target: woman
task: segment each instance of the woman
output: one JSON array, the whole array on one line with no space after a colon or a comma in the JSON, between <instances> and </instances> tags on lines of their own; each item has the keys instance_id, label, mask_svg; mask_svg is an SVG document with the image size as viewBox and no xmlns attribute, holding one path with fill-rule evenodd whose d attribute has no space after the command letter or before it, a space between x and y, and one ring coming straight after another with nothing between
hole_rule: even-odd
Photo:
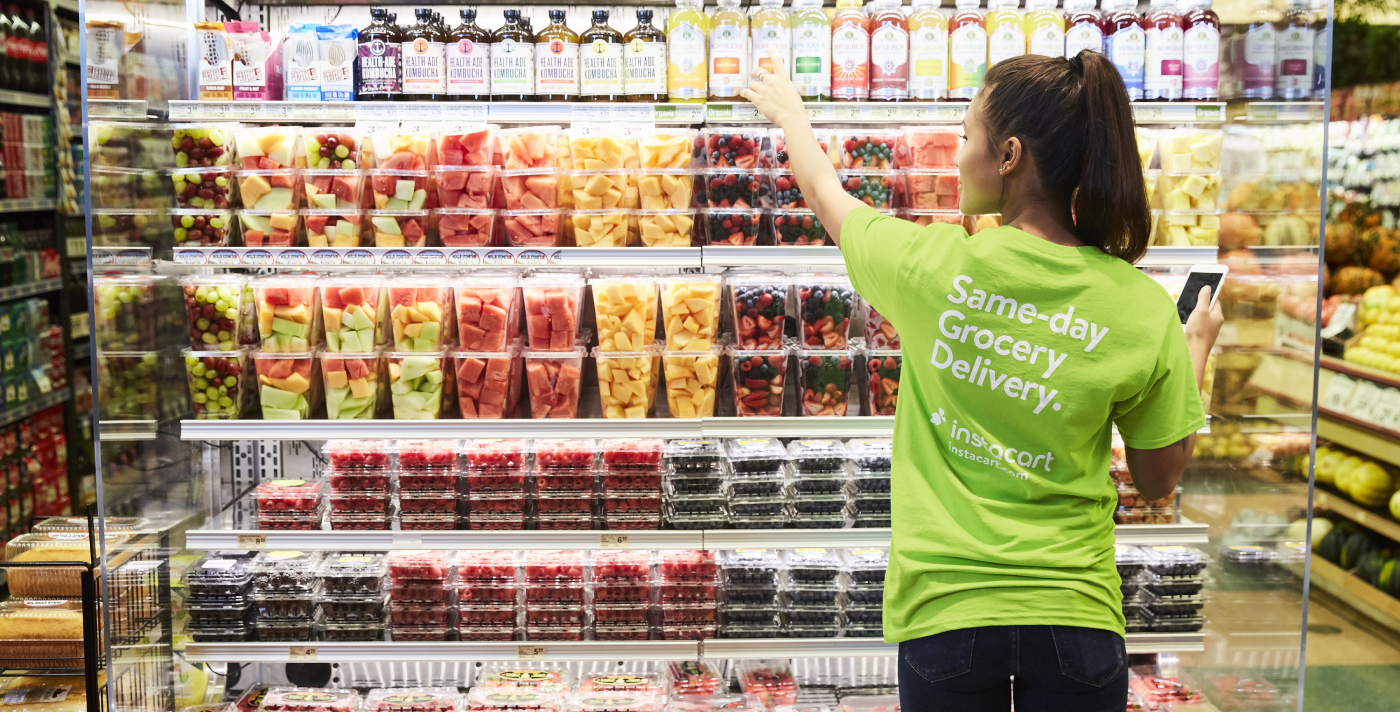
<instances>
[{"instance_id":1,"label":"woman","mask_svg":"<svg viewBox=\"0 0 1400 712\"><path fill-rule=\"evenodd\" d=\"M1014 706L1029 712L1123 710L1128 684L1121 596L1114 558L1115 486L1108 475L1112 427L1120 430L1135 485L1148 500L1173 492L1204 420L1199 390L1208 354L1224 319L1204 289L1184 331L1173 302L1160 286L1132 266L1145 252L1151 222L1126 89L1112 64L1102 55L1087 51L1072 59L1025 56L1003 61L990 70L963 123L964 141L958 156L963 214L1001 214L1004 226L970 235L955 225L920 226L881 214L844 192L777 55L772 73L759 69L744 96L785 133L787 154L809 204L840 247L854 288L899 329L903 352L902 396L895 423L892 546L884 606L885 638L899 644L900 687L903 710L1005 711Z\"/></svg>"}]
</instances>

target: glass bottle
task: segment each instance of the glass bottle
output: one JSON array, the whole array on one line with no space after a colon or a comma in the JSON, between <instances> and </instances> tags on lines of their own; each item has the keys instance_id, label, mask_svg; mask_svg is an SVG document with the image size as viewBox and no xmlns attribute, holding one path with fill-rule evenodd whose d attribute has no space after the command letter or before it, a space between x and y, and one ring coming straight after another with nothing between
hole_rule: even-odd
<instances>
[{"instance_id":1,"label":"glass bottle","mask_svg":"<svg viewBox=\"0 0 1400 712\"><path fill-rule=\"evenodd\" d=\"M17 7L12 4L6 6L5 14L10 27L5 40L6 55L10 71L10 83L12 88L17 91L27 91L29 78L29 60L27 48L28 42L28 27L20 16Z\"/></svg>"},{"instance_id":2,"label":"glass bottle","mask_svg":"<svg viewBox=\"0 0 1400 712\"><path fill-rule=\"evenodd\" d=\"M749 75L748 63L749 55L748 41L749 29L748 18L739 6L739 0L718 0L718 5L709 16L708 94L711 101L734 101L742 89L748 87Z\"/></svg>"},{"instance_id":3,"label":"glass bottle","mask_svg":"<svg viewBox=\"0 0 1400 712\"><path fill-rule=\"evenodd\" d=\"M769 48L776 48L778 56L782 58L785 66L791 69L791 29L789 13L783 9L783 0L759 0L759 6L749 18L752 53L751 67L762 67L772 72L773 68Z\"/></svg>"},{"instance_id":4,"label":"glass bottle","mask_svg":"<svg viewBox=\"0 0 1400 712\"><path fill-rule=\"evenodd\" d=\"M792 38L792 52L791 79L804 101L831 101L831 27L829 18L823 10L821 0L793 0L791 18Z\"/></svg>"},{"instance_id":5,"label":"glass bottle","mask_svg":"<svg viewBox=\"0 0 1400 712\"><path fill-rule=\"evenodd\" d=\"M26 19L29 24L30 32L29 50L32 63L31 82L29 92L44 94L52 93L49 87L49 75L48 71L49 55L47 40L43 25L39 22L34 7L26 9Z\"/></svg>"},{"instance_id":6,"label":"glass bottle","mask_svg":"<svg viewBox=\"0 0 1400 712\"><path fill-rule=\"evenodd\" d=\"M1176 0L1152 0L1149 11L1144 18L1146 40L1144 58L1144 99L1152 101L1176 101L1182 98L1182 73L1184 22L1176 7Z\"/></svg>"},{"instance_id":7,"label":"glass bottle","mask_svg":"<svg viewBox=\"0 0 1400 712\"><path fill-rule=\"evenodd\" d=\"M1310 5L1314 18L1314 37L1313 88L1313 100L1323 100L1327 98L1327 77L1330 55L1328 43L1329 39L1329 5L1328 0L1312 0Z\"/></svg>"},{"instance_id":8,"label":"glass bottle","mask_svg":"<svg viewBox=\"0 0 1400 712\"><path fill-rule=\"evenodd\" d=\"M1025 19L1019 8L1019 0L989 0L985 21L988 44L987 68L990 69L1002 60L1026 54L1027 48L1025 29Z\"/></svg>"},{"instance_id":9,"label":"glass bottle","mask_svg":"<svg viewBox=\"0 0 1400 712\"><path fill-rule=\"evenodd\" d=\"M461 24L451 31L446 51L447 73L447 93L451 99L462 101L490 101L490 34L476 24L477 11L473 7L460 10Z\"/></svg>"},{"instance_id":10,"label":"glass bottle","mask_svg":"<svg viewBox=\"0 0 1400 712\"><path fill-rule=\"evenodd\" d=\"M870 84L869 99L877 101L903 101L909 98L910 39L907 22L900 10L900 0L870 0Z\"/></svg>"},{"instance_id":11,"label":"glass bottle","mask_svg":"<svg viewBox=\"0 0 1400 712\"><path fill-rule=\"evenodd\" d=\"M401 97L407 101L441 101L446 99L445 47L447 38L433 22L431 10L420 8L414 11L418 22L404 33L400 43L404 83Z\"/></svg>"},{"instance_id":12,"label":"glass bottle","mask_svg":"<svg viewBox=\"0 0 1400 712\"><path fill-rule=\"evenodd\" d=\"M399 76L401 72L399 65L400 49L395 28L388 23L388 10L374 7L371 11L371 23L358 33L358 65L356 75L358 79L356 97L358 101L392 101L398 99L400 94Z\"/></svg>"},{"instance_id":13,"label":"glass bottle","mask_svg":"<svg viewBox=\"0 0 1400 712\"><path fill-rule=\"evenodd\" d=\"M676 9L669 15L667 27L668 65L668 94L671 102L704 102L707 95L707 83L706 40L708 32L708 19L703 12L699 0L676 0Z\"/></svg>"},{"instance_id":14,"label":"glass bottle","mask_svg":"<svg viewBox=\"0 0 1400 712\"><path fill-rule=\"evenodd\" d=\"M958 101L970 101L982 87L988 65L988 36L984 16L979 7L979 0L956 0L956 10L949 22L949 86L948 99Z\"/></svg>"},{"instance_id":15,"label":"glass bottle","mask_svg":"<svg viewBox=\"0 0 1400 712\"><path fill-rule=\"evenodd\" d=\"M831 18L832 30L831 53L832 77L832 98L836 101L863 101L869 99L870 71L869 57L870 41L870 21L859 0L837 0L835 15Z\"/></svg>"},{"instance_id":16,"label":"glass bottle","mask_svg":"<svg viewBox=\"0 0 1400 712\"><path fill-rule=\"evenodd\" d=\"M504 13L505 24L493 32L491 38L491 93L493 101L535 101L535 92L533 52L535 41L533 34L523 22L518 9L506 9Z\"/></svg>"},{"instance_id":17,"label":"glass bottle","mask_svg":"<svg viewBox=\"0 0 1400 712\"><path fill-rule=\"evenodd\" d=\"M1265 100L1273 99L1275 94L1275 77L1277 61L1276 35L1277 29L1270 19L1271 12L1267 6L1260 6L1245 30L1243 41L1238 45L1242 55L1242 61L1236 63L1243 68L1242 91L1244 99Z\"/></svg>"},{"instance_id":18,"label":"glass bottle","mask_svg":"<svg viewBox=\"0 0 1400 712\"><path fill-rule=\"evenodd\" d=\"M1124 81L1130 100L1139 102L1143 97L1143 85L1146 42L1143 19L1135 12L1136 0L1103 0L1105 15L1103 22L1105 46L1109 58L1117 68Z\"/></svg>"},{"instance_id":19,"label":"glass bottle","mask_svg":"<svg viewBox=\"0 0 1400 712\"><path fill-rule=\"evenodd\" d=\"M1066 17L1065 58L1072 58L1085 49L1104 53L1104 35L1101 15L1095 8L1095 0L1065 0Z\"/></svg>"},{"instance_id":20,"label":"glass bottle","mask_svg":"<svg viewBox=\"0 0 1400 712\"><path fill-rule=\"evenodd\" d=\"M593 25L579 34L579 101L626 101L627 97L622 88L622 34L608 25L608 10L593 10Z\"/></svg>"},{"instance_id":21,"label":"glass bottle","mask_svg":"<svg viewBox=\"0 0 1400 712\"><path fill-rule=\"evenodd\" d=\"M1305 0L1291 0L1278 25L1277 40L1277 78L1275 84L1276 98L1283 100L1302 100L1311 99L1314 49L1313 45L1314 31Z\"/></svg>"},{"instance_id":22,"label":"glass bottle","mask_svg":"<svg viewBox=\"0 0 1400 712\"><path fill-rule=\"evenodd\" d=\"M10 52L12 45L10 38L12 29L8 15L0 10L0 88L7 89L13 89L15 85L13 62Z\"/></svg>"},{"instance_id":23,"label":"glass bottle","mask_svg":"<svg viewBox=\"0 0 1400 712\"><path fill-rule=\"evenodd\" d=\"M948 18L939 7L939 0L913 0L912 11L907 20L910 37L910 99L918 101L942 100L948 97L949 47Z\"/></svg>"},{"instance_id":24,"label":"glass bottle","mask_svg":"<svg viewBox=\"0 0 1400 712\"><path fill-rule=\"evenodd\" d=\"M1027 38L1028 54L1055 57L1063 57L1065 53L1065 16L1057 8L1058 0L1028 0L1025 18L1025 30Z\"/></svg>"},{"instance_id":25,"label":"glass bottle","mask_svg":"<svg viewBox=\"0 0 1400 712\"><path fill-rule=\"evenodd\" d=\"M651 9L643 8L636 11L638 25L624 35L624 90L628 102L651 103L667 101L666 34L652 24L654 13Z\"/></svg>"},{"instance_id":26,"label":"glass bottle","mask_svg":"<svg viewBox=\"0 0 1400 712\"><path fill-rule=\"evenodd\" d=\"M536 34L534 48L536 93L540 101L577 101L580 91L580 36L566 25L566 12L561 9L548 10L550 24Z\"/></svg>"},{"instance_id":27,"label":"glass bottle","mask_svg":"<svg viewBox=\"0 0 1400 712\"><path fill-rule=\"evenodd\" d=\"M1211 0L1182 0L1179 9L1183 11L1183 22L1184 30L1182 71L1183 99L1189 101L1214 101L1219 99L1220 69L1220 20L1210 7Z\"/></svg>"}]
</instances>

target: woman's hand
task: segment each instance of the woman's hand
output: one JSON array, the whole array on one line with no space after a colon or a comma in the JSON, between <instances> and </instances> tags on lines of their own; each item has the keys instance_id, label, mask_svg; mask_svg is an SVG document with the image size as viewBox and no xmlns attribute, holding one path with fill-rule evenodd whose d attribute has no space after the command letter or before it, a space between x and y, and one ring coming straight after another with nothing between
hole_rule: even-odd
<instances>
[{"instance_id":1,"label":"woman's hand","mask_svg":"<svg viewBox=\"0 0 1400 712\"><path fill-rule=\"evenodd\" d=\"M747 89L741 90L740 96L749 101L771 122L780 128L790 129L794 120L806 121L806 114L802 99L790 79L783 59L779 56L776 48L770 46L769 53L773 68L771 72L761 67L755 67L751 73L751 80Z\"/></svg>"},{"instance_id":2,"label":"woman's hand","mask_svg":"<svg viewBox=\"0 0 1400 712\"><path fill-rule=\"evenodd\" d=\"M1185 336L1197 378L1198 388L1203 384L1206 362L1224 322L1222 309L1218 301L1211 303L1212 290L1210 286L1203 286L1199 293L1195 308L1189 316L1185 325Z\"/></svg>"}]
</instances>

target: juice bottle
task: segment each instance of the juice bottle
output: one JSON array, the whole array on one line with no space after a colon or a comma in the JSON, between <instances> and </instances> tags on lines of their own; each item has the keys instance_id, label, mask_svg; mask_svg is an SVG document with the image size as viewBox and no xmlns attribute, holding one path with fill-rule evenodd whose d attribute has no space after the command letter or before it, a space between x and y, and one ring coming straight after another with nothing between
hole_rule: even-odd
<instances>
[{"instance_id":1,"label":"juice bottle","mask_svg":"<svg viewBox=\"0 0 1400 712\"><path fill-rule=\"evenodd\" d=\"M956 0L956 11L949 21L949 99L970 101L981 88L988 64L988 36L984 17L979 7L979 0Z\"/></svg>"},{"instance_id":2,"label":"juice bottle","mask_svg":"<svg viewBox=\"0 0 1400 712\"><path fill-rule=\"evenodd\" d=\"M1184 28L1182 73L1183 83L1183 99L1190 101L1216 101L1219 97L1220 71L1220 20L1210 7L1211 0L1183 0L1179 8L1185 11L1183 17Z\"/></svg>"},{"instance_id":3,"label":"juice bottle","mask_svg":"<svg viewBox=\"0 0 1400 712\"><path fill-rule=\"evenodd\" d=\"M621 33L608 25L609 10L593 10L593 25L580 35L581 55L580 90L580 100L586 102L618 102L625 101L623 81L623 53Z\"/></svg>"},{"instance_id":4,"label":"juice bottle","mask_svg":"<svg viewBox=\"0 0 1400 712\"><path fill-rule=\"evenodd\" d=\"M667 32L668 60L668 92L671 102L704 102L707 95L706 37L708 32L708 20L702 11L699 0L676 0L676 10L669 15Z\"/></svg>"},{"instance_id":5,"label":"juice bottle","mask_svg":"<svg viewBox=\"0 0 1400 712\"><path fill-rule=\"evenodd\" d=\"M1027 48L1024 17L1019 9L1019 0L989 0L989 9L985 17L988 46L987 68L990 68L1002 60L1026 54Z\"/></svg>"},{"instance_id":6,"label":"juice bottle","mask_svg":"<svg viewBox=\"0 0 1400 712\"><path fill-rule=\"evenodd\" d=\"M1028 10L1025 17L1025 30L1027 37L1029 54L1054 57L1065 57L1065 15L1056 9L1058 0L1028 0L1027 6Z\"/></svg>"},{"instance_id":7,"label":"juice bottle","mask_svg":"<svg viewBox=\"0 0 1400 712\"><path fill-rule=\"evenodd\" d=\"M1065 36L1065 58L1073 58L1086 49L1102 53L1104 49L1102 17L1095 9L1095 0L1066 0L1065 5L1066 16L1065 20L1067 28Z\"/></svg>"},{"instance_id":8,"label":"juice bottle","mask_svg":"<svg viewBox=\"0 0 1400 712\"><path fill-rule=\"evenodd\" d=\"M713 101L733 101L742 89L748 87L749 75L748 63L749 57L749 19L739 5L739 0L718 0L718 5L709 17L709 48L708 71L709 99Z\"/></svg>"},{"instance_id":9,"label":"juice bottle","mask_svg":"<svg viewBox=\"0 0 1400 712\"><path fill-rule=\"evenodd\" d=\"M913 0L911 13L907 20L910 37L910 83L909 94L911 99L921 101L947 99L948 91L949 50L948 45L948 18L939 8L939 0Z\"/></svg>"},{"instance_id":10,"label":"juice bottle","mask_svg":"<svg viewBox=\"0 0 1400 712\"><path fill-rule=\"evenodd\" d=\"M493 101L535 101L535 92L533 52L535 41L533 34L522 20L519 9L506 9L504 13L505 24L493 33L491 39L491 88Z\"/></svg>"},{"instance_id":11,"label":"juice bottle","mask_svg":"<svg viewBox=\"0 0 1400 712\"><path fill-rule=\"evenodd\" d=\"M1327 99L1327 69L1329 62L1330 49L1328 45L1329 37L1328 29L1329 17L1328 0L1312 0L1310 4L1314 20L1314 26L1313 98L1317 100Z\"/></svg>"},{"instance_id":12,"label":"juice bottle","mask_svg":"<svg viewBox=\"0 0 1400 712\"><path fill-rule=\"evenodd\" d=\"M1175 5L1176 0L1152 0L1149 11L1144 19L1146 38L1144 68L1144 99L1156 101L1176 101L1182 98L1182 73L1184 22Z\"/></svg>"},{"instance_id":13,"label":"juice bottle","mask_svg":"<svg viewBox=\"0 0 1400 712\"><path fill-rule=\"evenodd\" d=\"M636 11L638 25L624 35L624 90L628 102L662 103L667 100L666 81L666 35L652 24L653 10L644 8Z\"/></svg>"},{"instance_id":14,"label":"juice bottle","mask_svg":"<svg viewBox=\"0 0 1400 712\"><path fill-rule=\"evenodd\" d=\"M400 46L403 65L403 101L441 101L446 99L445 46L448 37L433 23L430 10L420 8L414 11L418 22L404 33Z\"/></svg>"},{"instance_id":15,"label":"juice bottle","mask_svg":"<svg viewBox=\"0 0 1400 712\"><path fill-rule=\"evenodd\" d=\"M580 92L579 75L579 35L567 26L565 10L553 9L548 12L550 24L535 35L534 52L536 93L541 101L576 101Z\"/></svg>"},{"instance_id":16,"label":"juice bottle","mask_svg":"<svg viewBox=\"0 0 1400 712\"><path fill-rule=\"evenodd\" d=\"M909 98L909 32L906 19L900 11L900 0L870 0L870 26L871 30L870 51L870 99L881 101L901 101Z\"/></svg>"},{"instance_id":17,"label":"juice bottle","mask_svg":"<svg viewBox=\"0 0 1400 712\"><path fill-rule=\"evenodd\" d=\"M1108 58L1117 68L1125 84L1130 100L1139 102L1143 97L1144 68L1146 43L1143 21L1135 12L1135 0L1102 0L1105 13L1103 25Z\"/></svg>"},{"instance_id":18,"label":"juice bottle","mask_svg":"<svg viewBox=\"0 0 1400 712\"><path fill-rule=\"evenodd\" d=\"M1312 98L1312 75L1314 30L1304 0L1291 0L1278 26L1277 39L1277 78L1275 83L1276 97L1282 100L1300 100Z\"/></svg>"},{"instance_id":19,"label":"juice bottle","mask_svg":"<svg viewBox=\"0 0 1400 712\"><path fill-rule=\"evenodd\" d=\"M749 19L752 51L751 67L761 67L773 71L769 48L776 48L778 56L782 58L786 67L791 68L791 30L789 14L783 8L783 0L760 0L758 6Z\"/></svg>"},{"instance_id":20,"label":"juice bottle","mask_svg":"<svg viewBox=\"0 0 1400 712\"><path fill-rule=\"evenodd\" d=\"M371 11L371 24L360 31L358 38L358 83L356 95L359 101L394 101L400 93L399 78L399 46L396 36L396 29L388 23L388 10L374 7Z\"/></svg>"},{"instance_id":21,"label":"juice bottle","mask_svg":"<svg viewBox=\"0 0 1400 712\"><path fill-rule=\"evenodd\" d=\"M822 7L822 0L794 0L791 18L792 38L792 58L791 72L793 84L805 101L831 101L831 42L832 36L830 22Z\"/></svg>"},{"instance_id":22,"label":"juice bottle","mask_svg":"<svg viewBox=\"0 0 1400 712\"><path fill-rule=\"evenodd\" d=\"M1245 30L1243 41L1236 44L1242 54L1242 61L1236 63L1243 68L1242 87L1245 99L1267 100L1274 98L1274 76L1277 64L1276 27L1269 17L1271 11L1266 7L1260 7Z\"/></svg>"},{"instance_id":23,"label":"juice bottle","mask_svg":"<svg viewBox=\"0 0 1400 712\"><path fill-rule=\"evenodd\" d=\"M832 38L831 47L832 69L832 96L835 101L861 101L869 99L870 83L870 20L858 0L837 0L836 12L832 19Z\"/></svg>"},{"instance_id":24,"label":"juice bottle","mask_svg":"<svg viewBox=\"0 0 1400 712\"><path fill-rule=\"evenodd\" d=\"M490 35L475 23L477 11L472 8L460 10L462 24L452 30L446 51L447 69L447 92L450 99L468 101L490 101Z\"/></svg>"}]
</instances>

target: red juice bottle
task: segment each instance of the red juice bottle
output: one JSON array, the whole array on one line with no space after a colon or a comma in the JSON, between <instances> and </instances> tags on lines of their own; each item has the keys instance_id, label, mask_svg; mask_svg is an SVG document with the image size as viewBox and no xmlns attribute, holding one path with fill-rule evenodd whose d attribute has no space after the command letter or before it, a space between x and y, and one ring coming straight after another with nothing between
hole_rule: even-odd
<instances>
[{"instance_id":1,"label":"red juice bottle","mask_svg":"<svg viewBox=\"0 0 1400 712\"><path fill-rule=\"evenodd\" d=\"M1102 24L1103 18L1095 8L1095 0L1065 0L1065 58L1073 58L1085 49L1104 53L1104 33Z\"/></svg>"},{"instance_id":2,"label":"red juice bottle","mask_svg":"<svg viewBox=\"0 0 1400 712\"><path fill-rule=\"evenodd\" d=\"M1174 0L1152 0L1149 11L1144 19L1146 37L1144 71L1144 100L1175 101L1182 98L1182 68L1184 24L1182 16L1177 11Z\"/></svg>"},{"instance_id":3,"label":"red juice bottle","mask_svg":"<svg viewBox=\"0 0 1400 712\"><path fill-rule=\"evenodd\" d=\"M1253 100L1269 100L1275 98L1274 82L1277 64L1276 28L1270 17L1271 11L1266 7L1260 7L1245 30L1243 40L1235 45L1242 55L1241 60L1235 63L1243 68L1243 98Z\"/></svg>"},{"instance_id":4,"label":"red juice bottle","mask_svg":"<svg viewBox=\"0 0 1400 712\"><path fill-rule=\"evenodd\" d=\"M1183 79L1183 99L1190 101L1215 101L1219 99L1220 69L1220 19L1210 6L1212 0L1183 0L1180 7L1186 10L1183 20L1184 27L1182 75Z\"/></svg>"},{"instance_id":5,"label":"red juice bottle","mask_svg":"<svg viewBox=\"0 0 1400 712\"><path fill-rule=\"evenodd\" d=\"M1277 99L1294 101L1310 99L1312 94L1312 68L1314 57L1313 46L1314 30L1311 17L1306 5L1306 0L1290 0L1281 20L1277 26L1277 75L1275 83Z\"/></svg>"},{"instance_id":6,"label":"red juice bottle","mask_svg":"<svg viewBox=\"0 0 1400 712\"><path fill-rule=\"evenodd\" d=\"M909 98L909 65L910 43L907 22L900 10L900 0L872 0L870 5L871 17L870 61L871 73L870 99L876 101L902 101Z\"/></svg>"}]
</instances>

